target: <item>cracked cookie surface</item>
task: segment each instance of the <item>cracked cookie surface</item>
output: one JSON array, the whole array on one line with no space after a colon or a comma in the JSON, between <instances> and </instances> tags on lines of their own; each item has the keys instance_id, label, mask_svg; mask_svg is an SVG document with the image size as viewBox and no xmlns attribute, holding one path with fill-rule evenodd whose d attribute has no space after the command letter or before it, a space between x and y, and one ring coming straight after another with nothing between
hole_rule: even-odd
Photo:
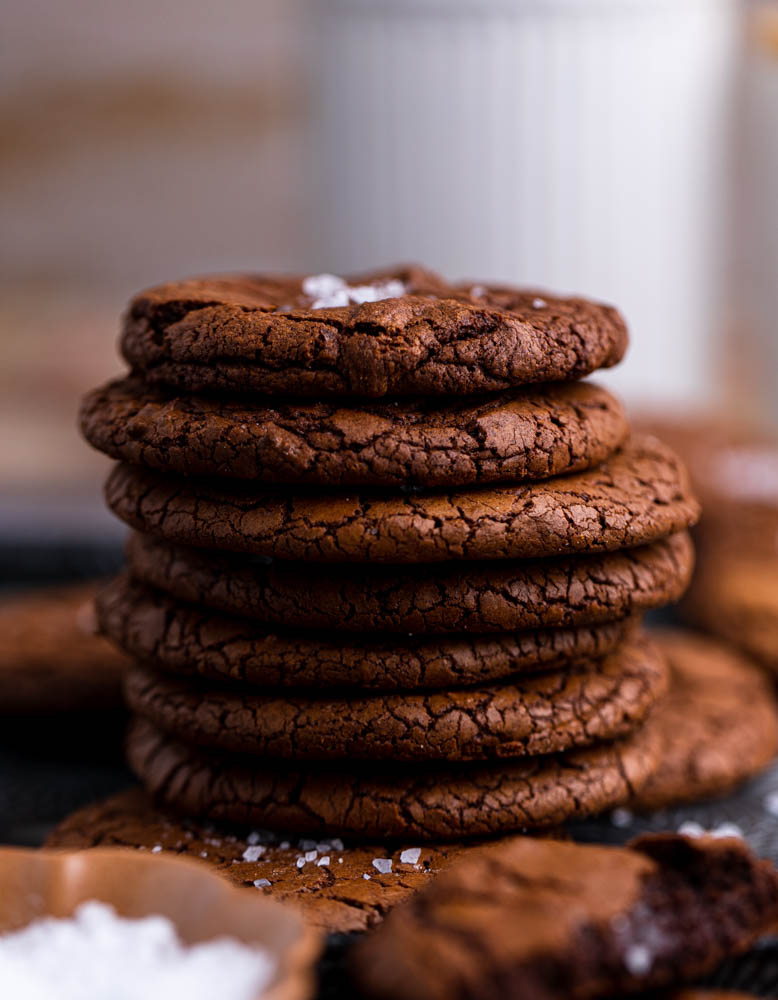
<instances>
[{"instance_id":1,"label":"cracked cookie surface","mask_svg":"<svg viewBox=\"0 0 778 1000\"><path fill-rule=\"evenodd\" d=\"M694 801L726 793L768 765L778 749L778 707L772 684L756 665L720 642L694 633L670 630L650 633L669 660L671 675L670 691L650 725L657 725L662 745L659 766L637 795L632 807L639 810L660 809L677 803Z\"/></svg>"},{"instance_id":2,"label":"cracked cookie surface","mask_svg":"<svg viewBox=\"0 0 778 1000\"><path fill-rule=\"evenodd\" d=\"M621 805L632 798L657 764L657 738L646 726L617 743L552 756L448 766L351 762L347 767L311 765L304 769L278 762L192 748L164 734L143 718L133 720L127 742L130 766L156 800L185 814L302 833L433 840L495 835L556 825L570 818L589 815Z\"/></svg>"},{"instance_id":3,"label":"cracked cookie surface","mask_svg":"<svg viewBox=\"0 0 778 1000\"><path fill-rule=\"evenodd\" d=\"M379 840L366 844L335 837L311 839L236 826L221 826L157 809L143 789L135 788L75 811L63 820L47 838L46 847L72 850L100 846L128 847L187 856L212 865L228 880L249 892L260 892L300 909L309 923L331 933L364 931L377 924L389 911L428 883L429 878L482 847L481 841L425 844Z\"/></svg>"},{"instance_id":4,"label":"cracked cookie surface","mask_svg":"<svg viewBox=\"0 0 778 1000\"><path fill-rule=\"evenodd\" d=\"M474 761L550 754L617 738L633 731L667 689L667 664L657 647L643 636L637 636L603 660L578 663L560 671L493 686L418 693L406 692L319 697L266 694L209 687L161 674L141 665L132 667L125 681L125 692L129 708L164 731L187 742L232 752L293 760L376 759L398 761Z\"/></svg>"},{"instance_id":5,"label":"cracked cookie surface","mask_svg":"<svg viewBox=\"0 0 778 1000\"><path fill-rule=\"evenodd\" d=\"M589 383L538 386L459 402L411 401L344 405L340 402L279 403L177 395L146 385L137 377L114 381L88 394L81 407L81 428L89 443L115 458L133 464L177 474L308 485L458 487L481 483L537 480L590 468L605 460L624 442L630 430L622 406L605 390Z\"/></svg>"},{"instance_id":6,"label":"cracked cookie surface","mask_svg":"<svg viewBox=\"0 0 778 1000\"><path fill-rule=\"evenodd\" d=\"M636 629L636 618L576 628L544 629L502 634L443 637L357 636L341 633L274 630L252 620L223 614L182 602L137 584L124 575L117 578L99 595L96 605L101 631L134 657L174 673L260 687L358 688L380 690L447 688L484 683L510 676L535 673L584 659L595 659L610 653Z\"/></svg>"},{"instance_id":7,"label":"cracked cookie surface","mask_svg":"<svg viewBox=\"0 0 778 1000\"><path fill-rule=\"evenodd\" d=\"M778 874L770 862L758 860L742 840L667 834L642 837L621 848L513 837L462 860L389 915L376 932L359 943L352 958L363 994L381 1000L502 1000L507 996L549 1000L618 996L695 979L713 970L723 959L746 949L778 916Z\"/></svg>"},{"instance_id":8,"label":"cracked cookie surface","mask_svg":"<svg viewBox=\"0 0 778 1000\"><path fill-rule=\"evenodd\" d=\"M618 552L543 560L445 566L369 567L279 563L268 564L252 557L176 546L135 533L128 542L127 555L131 575L137 580L189 602L286 627L333 629L355 632L450 633L485 633L554 627L574 627L612 621L676 600L686 588L693 565L693 546L684 531L654 544Z\"/></svg>"},{"instance_id":9,"label":"cracked cookie surface","mask_svg":"<svg viewBox=\"0 0 778 1000\"><path fill-rule=\"evenodd\" d=\"M627 331L622 317L615 308L579 298L557 298L544 292L474 285L450 285L438 276L415 267L352 278L363 286L400 282L403 296L332 308L314 308L315 298L303 292L304 279L241 275L185 280L157 286L139 294L129 303L120 343L125 359L149 381L165 383L196 391L204 388L314 396L455 395L497 391L528 383L572 380L619 362L627 346Z\"/></svg>"},{"instance_id":10,"label":"cracked cookie surface","mask_svg":"<svg viewBox=\"0 0 778 1000\"><path fill-rule=\"evenodd\" d=\"M109 476L105 491L108 505L118 517L137 530L181 544L301 561L379 563L449 562L453 560L522 559L632 548L689 527L698 519L699 507L689 491L684 468L670 450L653 438L636 439L596 469L532 484L481 488L452 493L386 495L335 493L291 496L283 492L257 492L257 488L176 477L124 464L117 465Z\"/></svg>"}]
</instances>

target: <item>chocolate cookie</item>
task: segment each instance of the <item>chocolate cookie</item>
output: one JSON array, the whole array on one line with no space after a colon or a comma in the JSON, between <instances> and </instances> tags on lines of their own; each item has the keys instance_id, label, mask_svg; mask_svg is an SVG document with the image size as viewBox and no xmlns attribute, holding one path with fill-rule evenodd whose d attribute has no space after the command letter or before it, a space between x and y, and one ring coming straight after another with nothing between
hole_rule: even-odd
<instances>
[{"instance_id":1,"label":"chocolate cookie","mask_svg":"<svg viewBox=\"0 0 778 1000\"><path fill-rule=\"evenodd\" d=\"M374 762L300 769L284 763L191 748L162 733L145 719L135 719L128 738L128 762L150 792L164 804L185 814L303 833L428 840L496 835L525 828L540 828L559 824L572 817L594 814L629 801L656 766L657 740L646 728L620 742L559 755L485 764L461 764L454 767L414 764L392 765Z\"/></svg>"},{"instance_id":2,"label":"chocolate cookie","mask_svg":"<svg viewBox=\"0 0 778 1000\"><path fill-rule=\"evenodd\" d=\"M156 809L143 789L135 788L76 811L60 823L48 837L46 847L75 850L99 846L133 847L158 853L169 852L195 858L215 867L226 879L250 892L259 891L301 909L309 923L329 932L363 931L381 921L386 913L429 882L430 877L483 846L481 842L419 844L376 841L372 844L353 843L338 837L312 840L231 826L224 827Z\"/></svg>"},{"instance_id":3,"label":"chocolate cookie","mask_svg":"<svg viewBox=\"0 0 778 1000\"><path fill-rule=\"evenodd\" d=\"M354 968L365 994L380 1000L503 1000L507 996L549 1000L584 1000L684 982L714 969L721 960L746 948L778 917L778 875L770 862L759 861L740 839L689 838L669 834L638 839L626 848L602 847L513 837L472 856L446 871L389 916L377 930L356 947Z\"/></svg>"},{"instance_id":4,"label":"chocolate cookie","mask_svg":"<svg viewBox=\"0 0 778 1000\"><path fill-rule=\"evenodd\" d=\"M510 684L422 693L407 692L316 698L206 688L135 665L127 677L125 691L129 707L167 733L194 744L232 752L292 760L371 759L398 761L475 761L549 754L621 737L632 731L667 688L667 664L659 649L641 635L600 661L585 661L560 672L549 673Z\"/></svg>"},{"instance_id":5,"label":"chocolate cookie","mask_svg":"<svg viewBox=\"0 0 778 1000\"><path fill-rule=\"evenodd\" d=\"M392 496L327 494L315 496L257 492L255 488L170 477L154 471L127 465L116 465L106 484L106 499L113 512L133 528L175 543L302 561L413 563L457 560L522 559L622 549L648 543L688 527L697 520L698 508L688 489L683 468L672 453L653 438L638 439L596 469L535 484L483 488L451 494L404 494Z\"/></svg>"},{"instance_id":6,"label":"chocolate cookie","mask_svg":"<svg viewBox=\"0 0 778 1000\"><path fill-rule=\"evenodd\" d=\"M760 670L737 653L715 641L692 633L666 631L655 634L658 644L669 660L671 671L670 693L653 716L650 724L658 728L662 743L659 767L637 793L633 808L651 810L686 801L694 801L727 792L766 766L778 751L778 706L772 686Z\"/></svg>"},{"instance_id":7,"label":"chocolate cookie","mask_svg":"<svg viewBox=\"0 0 778 1000\"><path fill-rule=\"evenodd\" d=\"M121 707L121 678L130 661L99 634L92 603L103 582L91 582L5 596L0 601L0 714L9 715L43 714L98 710Z\"/></svg>"},{"instance_id":8,"label":"chocolate cookie","mask_svg":"<svg viewBox=\"0 0 778 1000\"><path fill-rule=\"evenodd\" d=\"M629 428L622 406L605 390L589 383L540 386L473 400L363 403L346 408L339 402L280 403L170 395L131 376L95 390L85 398L81 411L81 427L87 439L98 449L129 463L181 474L296 484L458 487L479 483L537 480L590 468L605 460L628 436Z\"/></svg>"},{"instance_id":9,"label":"chocolate cookie","mask_svg":"<svg viewBox=\"0 0 778 1000\"><path fill-rule=\"evenodd\" d=\"M615 309L591 301L501 287L451 286L438 276L414 267L343 280L328 275L280 278L247 275L185 280L152 288L133 298L125 319L121 345L126 360L148 380L196 390L206 388L313 396L353 394L359 396L468 394L496 391L528 383L572 380L619 362L626 348L627 336L624 320Z\"/></svg>"},{"instance_id":10,"label":"chocolate cookie","mask_svg":"<svg viewBox=\"0 0 778 1000\"><path fill-rule=\"evenodd\" d=\"M581 626L613 620L676 600L687 586L693 563L693 548L685 531L648 546L619 552L545 560L438 567L326 567L326 571L304 564L266 564L256 558L175 546L135 533L126 547L130 570L135 579L192 603L284 626L368 632L437 633L508 632L520 629Z\"/></svg>"},{"instance_id":11,"label":"chocolate cookie","mask_svg":"<svg viewBox=\"0 0 778 1000\"><path fill-rule=\"evenodd\" d=\"M700 564L681 610L687 621L733 643L774 674L778 674L778 555L770 550L767 538L762 535L763 547L761 554L739 554L726 547L710 549Z\"/></svg>"},{"instance_id":12,"label":"chocolate cookie","mask_svg":"<svg viewBox=\"0 0 778 1000\"><path fill-rule=\"evenodd\" d=\"M227 616L181 602L132 582L127 576L121 576L102 592L96 604L101 629L129 654L174 673L264 687L354 687L379 690L448 688L485 683L513 675L530 674L580 660L598 658L612 652L636 628L636 618L590 626L462 637L439 637L358 636L328 632L273 631L249 619Z\"/></svg>"}]
</instances>

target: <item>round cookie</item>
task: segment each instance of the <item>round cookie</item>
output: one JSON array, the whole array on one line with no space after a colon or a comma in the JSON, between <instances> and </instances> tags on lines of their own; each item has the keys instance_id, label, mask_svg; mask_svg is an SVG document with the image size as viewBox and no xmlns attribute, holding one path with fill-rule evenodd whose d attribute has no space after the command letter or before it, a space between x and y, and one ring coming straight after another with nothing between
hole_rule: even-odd
<instances>
[{"instance_id":1,"label":"round cookie","mask_svg":"<svg viewBox=\"0 0 778 1000\"><path fill-rule=\"evenodd\" d=\"M271 630L251 620L221 614L175 600L134 583L125 575L117 578L100 595L96 605L101 630L132 656L174 673L261 687L356 688L381 690L450 688L494 681L512 675L531 674L581 660L599 658L613 651L635 631L637 621L634 617L599 625L487 635L440 637L362 637L326 632L306 634Z\"/></svg>"},{"instance_id":2,"label":"round cookie","mask_svg":"<svg viewBox=\"0 0 778 1000\"><path fill-rule=\"evenodd\" d=\"M125 681L125 693L130 710L152 721L159 729L187 742L221 750L289 760L372 759L398 761L476 761L550 754L621 737L632 731L667 689L667 666L662 654L644 637L640 635L603 660L579 663L567 669L497 686L422 693L405 692L318 698L207 688L161 674L139 665L132 668Z\"/></svg>"},{"instance_id":3,"label":"round cookie","mask_svg":"<svg viewBox=\"0 0 778 1000\"><path fill-rule=\"evenodd\" d=\"M624 320L614 308L578 298L560 298L534 291L476 285L450 285L436 275L414 267L343 280L326 275L281 278L245 275L184 280L151 288L132 299L125 319L120 345L126 360L148 380L198 390L206 388L304 396L351 395L376 398L388 395L458 395L497 391L528 383L572 380L619 362L628 342Z\"/></svg>"},{"instance_id":4,"label":"round cookie","mask_svg":"<svg viewBox=\"0 0 778 1000\"><path fill-rule=\"evenodd\" d=\"M709 638L679 631L663 631L653 635L669 662L671 671L670 693L652 715L649 725L657 728L662 748L659 766L637 794L633 804L635 809L650 810L724 794L768 765L778 750L778 707L772 685L758 668L733 650Z\"/></svg>"},{"instance_id":5,"label":"round cookie","mask_svg":"<svg viewBox=\"0 0 778 1000\"><path fill-rule=\"evenodd\" d=\"M119 709L122 704L121 678L130 660L98 633L92 602L105 582L97 581L6 595L0 601L0 712L7 716Z\"/></svg>"},{"instance_id":6,"label":"round cookie","mask_svg":"<svg viewBox=\"0 0 778 1000\"><path fill-rule=\"evenodd\" d=\"M106 484L106 501L115 514L136 530L176 543L299 561L379 563L416 563L459 560L523 559L622 549L649 543L690 526L698 519L698 506L689 492L683 468L672 452L654 438L637 439L596 469L535 484L483 488L451 494L405 494L390 496L327 494L315 496L257 492L251 488L169 477L158 472L122 464L115 467Z\"/></svg>"},{"instance_id":7,"label":"round cookie","mask_svg":"<svg viewBox=\"0 0 778 1000\"><path fill-rule=\"evenodd\" d=\"M190 748L161 733L147 720L135 719L127 743L129 764L150 792L165 805L185 814L302 833L427 840L496 835L521 829L554 826L574 816L590 815L623 804L633 796L657 764L657 738L644 728L621 742L549 757L450 767L410 765L354 764L347 768L288 769L280 763Z\"/></svg>"},{"instance_id":8,"label":"round cookie","mask_svg":"<svg viewBox=\"0 0 778 1000\"><path fill-rule=\"evenodd\" d=\"M734 644L774 674L778 674L778 554L772 554L763 535L761 554L735 552L728 546L706 550L681 607L685 620Z\"/></svg>"},{"instance_id":9,"label":"round cookie","mask_svg":"<svg viewBox=\"0 0 778 1000\"><path fill-rule=\"evenodd\" d=\"M232 826L223 827L189 817L183 817L155 808L145 790L134 788L76 811L61 822L47 838L46 847L77 850L98 846L120 846L188 856L214 866L226 879L250 892L263 892L279 901L291 903L303 912L307 922L330 933L365 931L380 921L388 911L424 886L429 878L483 846L483 841L426 844L404 843L352 843L337 836L314 840Z\"/></svg>"},{"instance_id":10,"label":"round cookie","mask_svg":"<svg viewBox=\"0 0 778 1000\"><path fill-rule=\"evenodd\" d=\"M485 398L438 402L434 399L355 404L345 409L341 402L276 403L208 397L174 396L131 376L88 393L81 407L81 428L89 443L113 457L129 463L180 474L295 484L439 487L542 479L590 468L605 460L628 437L629 427L622 406L606 390L586 382L518 389Z\"/></svg>"},{"instance_id":11,"label":"round cookie","mask_svg":"<svg viewBox=\"0 0 778 1000\"><path fill-rule=\"evenodd\" d=\"M251 557L180 547L139 534L131 535L126 552L133 578L191 603L284 626L361 632L440 633L485 633L554 627L575 627L611 621L676 600L685 590L693 565L693 548L687 533L683 532L645 547L610 553L545 560L449 566L370 567L354 566L327 566L324 572L311 565L266 563Z\"/></svg>"}]
</instances>

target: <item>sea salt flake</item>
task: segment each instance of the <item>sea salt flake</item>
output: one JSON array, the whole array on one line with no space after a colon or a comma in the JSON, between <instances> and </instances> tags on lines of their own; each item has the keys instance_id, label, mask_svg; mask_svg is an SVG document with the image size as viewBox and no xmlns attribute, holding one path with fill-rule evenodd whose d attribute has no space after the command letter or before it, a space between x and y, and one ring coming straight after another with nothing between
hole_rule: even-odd
<instances>
[{"instance_id":1,"label":"sea salt flake","mask_svg":"<svg viewBox=\"0 0 778 1000\"><path fill-rule=\"evenodd\" d=\"M743 839L744 835L743 830L736 824L729 822L723 822L710 831L710 835L716 838L738 838Z\"/></svg>"},{"instance_id":2,"label":"sea salt flake","mask_svg":"<svg viewBox=\"0 0 778 1000\"><path fill-rule=\"evenodd\" d=\"M157 844L152 847L151 852L151 853L156 854L157 854L163 851L162 845Z\"/></svg>"},{"instance_id":3,"label":"sea salt flake","mask_svg":"<svg viewBox=\"0 0 778 1000\"><path fill-rule=\"evenodd\" d=\"M390 873L392 869L392 860L389 858L377 858L372 860L373 867L376 868L379 873L384 874Z\"/></svg>"},{"instance_id":4,"label":"sea salt flake","mask_svg":"<svg viewBox=\"0 0 778 1000\"><path fill-rule=\"evenodd\" d=\"M249 833L247 840L247 844L253 846L259 844L261 839L259 832L255 831Z\"/></svg>"},{"instance_id":5,"label":"sea salt flake","mask_svg":"<svg viewBox=\"0 0 778 1000\"><path fill-rule=\"evenodd\" d=\"M340 277L328 273L306 277L302 283L302 292L313 299L311 308L315 309L344 307L350 303L358 304L378 301L389 298L399 297L405 294L406 286L402 281L395 279L358 286L350 286Z\"/></svg>"},{"instance_id":6,"label":"sea salt flake","mask_svg":"<svg viewBox=\"0 0 778 1000\"><path fill-rule=\"evenodd\" d=\"M366 880L370 880L371 878L372 877L368 874L367 873L363 874L363 879Z\"/></svg>"},{"instance_id":7,"label":"sea salt flake","mask_svg":"<svg viewBox=\"0 0 778 1000\"><path fill-rule=\"evenodd\" d=\"M304 856L306 862L311 862L316 860L318 854L317 850L313 849L306 852Z\"/></svg>"},{"instance_id":8,"label":"sea salt flake","mask_svg":"<svg viewBox=\"0 0 778 1000\"><path fill-rule=\"evenodd\" d=\"M535 309L541 309L547 307L548 304L547 301L539 297L535 297L532 302L532 307Z\"/></svg>"},{"instance_id":9,"label":"sea salt flake","mask_svg":"<svg viewBox=\"0 0 778 1000\"><path fill-rule=\"evenodd\" d=\"M331 841L331 845L333 849L340 852L344 850L344 846L343 841L339 838L333 838Z\"/></svg>"},{"instance_id":10,"label":"sea salt flake","mask_svg":"<svg viewBox=\"0 0 778 1000\"><path fill-rule=\"evenodd\" d=\"M763 805L766 812L773 816L778 817L778 792L773 792L766 796L763 801Z\"/></svg>"},{"instance_id":11,"label":"sea salt flake","mask_svg":"<svg viewBox=\"0 0 778 1000\"><path fill-rule=\"evenodd\" d=\"M619 828L624 828L629 826L633 820L633 815L630 810L623 808L617 808L612 811L610 817L610 821L613 826Z\"/></svg>"},{"instance_id":12,"label":"sea salt flake","mask_svg":"<svg viewBox=\"0 0 778 1000\"><path fill-rule=\"evenodd\" d=\"M476 298L483 298L486 294L486 288L482 285L475 285L471 287L470 292L471 297Z\"/></svg>"},{"instance_id":13,"label":"sea salt flake","mask_svg":"<svg viewBox=\"0 0 778 1000\"><path fill-rule=\"evenodd\" d=\"M646 974L650 969L653 962L653 958L651 952L645 945L637 944L629 947L625 954L625 963L626 967L631 974L637 976Z\"/></svg>"},{"instance_id":14,"label":"sea salt flake","mask_svg":"<svg viewBox=\"0 0 778 1000\"><path fill-rule=\"evenodd\" d=\"M279 845L279 849L284 851L289 850L291 845L289 841L282 841Z\"/></svg>"},{"instance_id":15,"label":"sea salt flake","mask_svg":"<svg viewBox=\"0 0 778 1000\"><path fill-rule=\"evenodd\" d=\"M300 840L298 844L299 848L304 852L312 850L316 848L316 841L310 840Z\"/></svg>"},{"instance_id":16,"label":"sea salt flake","mask_svg":"<svg viewBox=\"0 0 778 1000\"><path fill-rule=\"evenodd\" d=\"M400 862L404 864L409 864L414 865L418 863L421 853L421 848L415 847L417 848L410 848L403 850L400 856Z\"/></svg>"},{"instance_id":17,"label":"sea salt flake","mask_svg":"<svg viewBox=\"0 0 778 1000\"><path fill-rule=\"evenodd\" d=\"M271 882L265 878L261 878L254 880L253 884L256 888L260 888L271 887Z\"/></svg>"},{"instance_id":18,"label":"sea salt flake","mask_svg":"<svg viewBox=\"0 0 778 1000\"><path fill-rule=\"evenodd\" d=\"M330 863L330 857L326 855L320 858L317 862L317 866L328 866Z\"/></svg>"},{"instance_id":19,"label":"sea salt flake","mask_svg":"<svg viewBox=\"0 0 778 1000\"><path fill-rule=\"evenodd\" d=\"M694 838L703 836L706 832L704 827L700 824L694 821L685 821L678 827L677 832L682 835Z\"/></svg>"},{"instance_id":20,"label":"sea salt flake","mask_svg":"<svg viewBox=\"0 0 778 1000\"><path fill-rule=\"evenodd\" d=\"M246 848L243 852L242 857L244 861L251 863L258 861L260 857L266 853L267 848L265 846L256 844Z\"/></svg>"},{"instance_id":21,"label":"sea salt flake","mask_svg":"<svg viewBox=\"0 0 778 1000\"><path fill-rule=\"evenodd\" d=\"M299 870L300 869L305 865L306 861L304 857L302 856L298 856L296 860L296 866Z\"/></svg>"}]
</instances>

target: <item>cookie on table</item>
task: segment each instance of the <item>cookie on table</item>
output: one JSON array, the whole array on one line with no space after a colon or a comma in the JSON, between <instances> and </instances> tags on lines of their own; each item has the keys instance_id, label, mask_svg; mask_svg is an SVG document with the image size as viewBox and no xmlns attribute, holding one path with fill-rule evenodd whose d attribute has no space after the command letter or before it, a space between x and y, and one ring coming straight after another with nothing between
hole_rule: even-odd
<instances>
[{"instance_id":1,"label":"cookie on table","mask_svg":"<svg viewBox=\"0 0 778 1000\"><path fill-rule=\"evenodd\" d=\"M283 626L363 632L440 633L484 633L555 627L575 627L617 620L677 600L686 589L693 565L693 548L687 532L682 532L647 546L618 552L543 560L445 566L366 567L280 563L270 564L254 557L181 547L135 533L129 540L127 554L130 572L135 580L194 604Z\"/></svg>"},{"instance_id":2,"label":"cookie on table","mask_svg":"<svg viewBox=\"0 0 778 1000\"><path fill-rule=\"evenodd\" d=\"M773 673L778 673L778 553L773 555L766 538L762 554L738 554L730 551L709 550L701 561L690 588L681 606L681 612L687 622L731 642Z\"/></svg>"},{"instance_id":3,"label":"cookie on table","mask_svg":"<svg viewBox=\"0 0 778 1000\"><path fill-rule=\"evenodd\" d=\"M659 809L674 804L698 800L726 793L767 766L778 751L778 703L771 683L757 666L732 649L710 638L682 631L663 631L651 634L669 661L671 673L670 691L651 721L660 734L662 748L658 768L637 793L633 806L637 810Z\"/></svg>"},{"instance_id":4,"label":"cookie on table","mask_svg":"<svg viewBox=\"0 0 778 1000\"><path fill-rule=\"evenodd\" d=\"M503 999L508 995L550 1000L609 996L688 981L713 969L722 959L749 946L778 917L778 875L770 862L758 861L743 842L737 839L687 838L672 834L639 838L625 849L520 838L509 838L454 865L390 915L374 933L357 945L353 958L356 977L365 994L380 1000Z\"/></svg>"},{"instance_id":5,"label":"cookie on table","mask_svg":"<svg viewBox=\"0 0 778 1000\"><path fill-rule=\"evenodd\" d=\"M135 466L118 464L107 479L106 500L115 514L136 530L180 544L300 561L379 563L418 563L442 561L522 559L617 550L647 544L693 525L700 510L689 490L685 470L674 454L654 438L635 439L596 469L539 483L488 487L451 493L406 493L390 495L327 493L311 495L261 491L252 486L177 478Z\"/></svg>"},{"instance_id":6,"label":"cookie on table","mask_svg":"<svg viewBox=\"0 0 778 1000\"><path fill-rule=\"evenodd\" d=\"M600 661L583 661L564 670L499 685L432 692L352 693L322 697L278 695L209 687L161 674L139 664L131 669L124 686L130 710L148 719L161 730L187 742L226 751L290 760L464 761L495 760L555 753L621 737L633 731L667 689L667 662L658 648L643 636L638 636Z\"/></svg>"},{"instance_id":7,"label":"cookie on table","mask_svg":"<svg viewBox=\"0 0 778 1000\"><path fill-rule=\"evenodd\" d=\"M300 768L292 764L194 748L179 742L154 727L148 720L136 718L131 727L127 745L129 765L152 795L163 805L181 813L223 821L317 835L325 833L372 838L411 838L424 841L493 836L521 830L555 826L569 819L598 813L629 802L657 765L658 738L647 726L617 743L552 756L451 766L352 761Z\"/></svg>"},{"instance_id":8,"label":"cookie on table","mask_svg":"<svg viewBox=\"0 0 778 1000\"><path fill-rule=\"evenodd\" d=\"M105 581L98 581L5 595L0 598L0 715L50 714L120 708L122 704L121 679L131 660L98 634L93 602Z\"/></svg>"},{"instance_id":9,"label":"cookie on table","mask_svg":"<svg viewBox=\"0 0 778 1000\"><path fill-rule=\"evenodd\" d=\"M177 600L133 582L127 575L118 576L97 598L96 607L100 629L130 655L172 673L258 687L315 688L339 687L380 690L452 688L487 683L514 675L526 675L609 654L634 633L639 619L635 617L589 626L482 635L442 637L360 636L332 632L304 633L299 630L277 631L249 619L226 615Z\"/></svg>"},{"instance_id":10,"label":"cookie on table","mask_svg":"<svg viewBox=\"0 0 778 1000\"><path fill-rule=\"evenodd\" d=\"M387 843L382 838L366 844L335 837L310 839L235 826L220 826L157 809L143 789L135 788L78 810L60 823L48 837L46 847L69 849L112 846L132 847L158 853L169 852L198 859L217 868L226 879L250 892L261 892L299 908L311 924L331 933L363 931L381 921L387 912L427 884L435 874L481 847L479 841L426 844L413 842Z\"/></svg>"},{"instance_id":11,"label":"cookie on table","mask_svg":"<svg viewBox=\"0 0 778 1000\"><path fill-rule=\"evenodd\" d=\"M227 276L185 280L157 286L135 296L124 319L121 346L125 359L148 381L197 391L204 388L304 396L352 395L377 398L388 395L458 395L497 391L531 383L572 380L617 363L626 350L627 334L623 319L614 308L579 298L560 298L536 291L481 285L451 285L435 274L413 267L344 279L325 274L305 277Z\"/></svg>"},{"instance_id":12,"label":"cookie on table","mask_svg":"<svg viewBox=\"0 0 778 1000\"><path fill-rule=\"evenodd\" d=\"M434 399L382 402L301 402L291 403L176 395L129 376L88 393L81 407L81 430L93 446L119 460L177 474L296 484L436 487L537 480L591 468L608 458L628 437L629 427L622 405L605 389L589 383L558 384L516 389L485 398L438 401Z\"/></svg>"}]
</instances>

